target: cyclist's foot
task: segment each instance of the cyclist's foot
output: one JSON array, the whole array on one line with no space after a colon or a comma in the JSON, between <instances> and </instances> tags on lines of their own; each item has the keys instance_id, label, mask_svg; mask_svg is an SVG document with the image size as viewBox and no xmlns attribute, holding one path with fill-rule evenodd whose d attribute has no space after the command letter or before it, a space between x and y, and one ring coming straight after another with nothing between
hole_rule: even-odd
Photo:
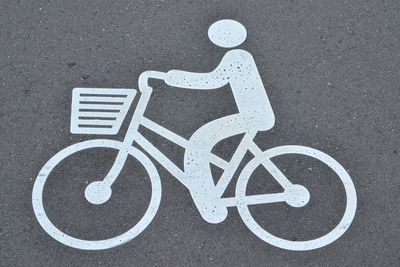
<instances>
[{"instance_id":1,"label":"cyclist's foot","mask_svg":"<svg viewBox=\"0 0 400 267\"><path fill-rule=\"evenodd\" d=\"M304 206L308 203L310 199L310 194L306 187L296 184L289 187L289 188L285 190L286 198L286 203L291 206L294 207L302 207Z\"/></svg>"},{"instance_id":2,"label":"cyclist's foot","mask_svg":"<svg viewBox=\"0 0 400 267\"><path fill-rule=\"evenodd\" d=\"M214 205L210 205L210 206L199 208L198 209L203 219L209 223L215 224L220 223L225 220L228 214L228 211L226 207L217 207Z\"/></svg>"},{"instance_id":3,"label":"cyclist's foot","mask_svg":"<svg viewBox=\"0 0 400 267\"><path fill-rule=\"evenodd\" d=\"M193 200L203 219L210 223L216 224L221 222L225 220L228 214L228 212L227 208L223 205L219 204L219 199L213 199L205 198L207 199L197 197L192 195Z\"/></svg>"},{"instance_id":4,"label":"cyclist's foot","mask_svg":"<svg viewBox=\"0 0 400 267\"><path fill-rule=\"evenodd\" d=\"M211 214L207 214L205 217L203 213L203 218L210 223L211 223L215 224L220 223L226 219L228 214L228 210L226 207L222 206L217 207L215 205L212 207Z\"/></svg>"},{"instance_id":5,"label":"cyclist's foot","mask_svg":"<svg viewBox=\"0 0 400 267\"><path fill-rule=\"evenodd\" d=\"M91 183L86 187L85 192L85 196L88 201L93 204L102 204L106 202L111 196L112 192L111 187L107 184L101 181L96 181Z\"/></svg>"}]
</instances>

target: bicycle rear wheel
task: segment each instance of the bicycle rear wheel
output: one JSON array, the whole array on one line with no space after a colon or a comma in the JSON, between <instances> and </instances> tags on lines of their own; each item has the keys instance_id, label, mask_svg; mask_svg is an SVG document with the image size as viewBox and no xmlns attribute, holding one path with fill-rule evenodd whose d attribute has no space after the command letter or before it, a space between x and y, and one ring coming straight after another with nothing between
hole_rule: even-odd
<instances>
[{"instance_id":1,"label":"bicycle rear wheel","mask_svg":"<svg viewBox=\"0 0 400 267\"><path fill-rule=\"evenodd\" d=\"M103 140L99 139L86 141L72 145L62 150L52 157L43 167L39 173L35 181L32 194L32 203L35 215L42 228L52 237L65 245L75 248L85 250L100 250L115 247L123 244L134 238L142 232L150 223L154 217L158 209L161 198L161 184L159 175L154 165L148 157L141 151L133 147L127 148L122 142L111 140ZM43 200L43 193L45 185L49 175L56 166L62 161L73 154L91 148L109 148L119 150L127 150L128 154L138 160L148 174L150 179L152 192L150 202L142 218L131 228L118 236L101 240L86 240L71 236L59 230L49 218L45 210Z\"/></svg>"},{"instance_id":2,"label":"bicycle rear wheel","mask_svg":"<svg viewBox=\"0 0 400 267\"><path fill-rule=\"evenodd\" d=\"M352 181L349 175L346 171L335 159L324 153L315 149L307 147L290 145L291 146L281 146L273 148L263 152L261 157L256 157L247 164L241 173L238 180L236 188L236 194L237 198L246 199L246 191L249 180L252 174L258 166L262 165L263 159L270 159L279 156L289 154L297 154L311 157L320 161L327 165L339 178L345 190L346 198L346 205L344 213L336 227L326 234L320 237L311 240L299 241L285 239L272 234L263 228L254 218L249 209L249 206L244 202L237 206L240 216L247 227L257 236L264 241L279 248L296 251L305 251L320 248L333 242L343 235L349 227L355 215L357 202L356 192Z\"/></svg>"}]
</instances>

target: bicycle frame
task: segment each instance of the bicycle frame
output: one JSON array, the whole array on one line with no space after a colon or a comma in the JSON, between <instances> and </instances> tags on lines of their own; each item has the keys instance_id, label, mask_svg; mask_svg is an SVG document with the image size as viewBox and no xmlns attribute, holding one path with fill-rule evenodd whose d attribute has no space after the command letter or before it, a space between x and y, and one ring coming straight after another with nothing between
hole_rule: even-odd
<instances>
[{"instance_id":1,"label":"bicycle frame","mask_svg":"<svg viewBox=\"0 0 400 267\"><path fill-rule=\"evenodd\" d=\"M152 121L144 116L144 113L153 90L139 81L139 85L142 93L134 113L123 142L124 146L129 147L135 142L154 158L158 162L185 186L190 191L195 189L190 187L190 185L185 178L185 173L149 141L138 131L140 125L160 135L185 149L187 145L188 140ZM233 156L229 162L211 153L210 158L210 162L223 169L224 171L216 186L217 197L221 198L247 151L249 151L256 157L263 158L262 164L267 168L284 189L293 185L278 168L268 159L262 157L262 151L253 141L257 132L250 132L245 134ZM128 155L127 149L119 151L113 166L103 181L111 186L119 174L124 165ZM278 202L285 201L285 192L280 193L259 195L255 196L249 196L245 203L252 204ZM222 199L225 206L236 206L239 200L234 197ZM159 72L152 72L156 76Z\"/></svg>"}]
</instances>

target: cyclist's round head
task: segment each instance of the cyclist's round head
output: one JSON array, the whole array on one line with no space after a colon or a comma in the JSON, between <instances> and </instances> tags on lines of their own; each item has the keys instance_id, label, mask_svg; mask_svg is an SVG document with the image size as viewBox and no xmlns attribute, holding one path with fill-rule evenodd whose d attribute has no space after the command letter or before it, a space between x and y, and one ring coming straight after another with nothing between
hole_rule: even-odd
<instances>
[{"instance_id":1,"label":"cyclist's round head","mask_svg":"<svg viewBox=\"0 0 400 267\"><path fill-rule=\"evenodd\" d=\"M247 32L244 26L240 23L234 20L229 19L220 20L215 22L209 27L208 34L209 38L212 42L218 46L226 48L232 48L237 46L243 43L247 36Z\"/></svg>"}]
</instances>

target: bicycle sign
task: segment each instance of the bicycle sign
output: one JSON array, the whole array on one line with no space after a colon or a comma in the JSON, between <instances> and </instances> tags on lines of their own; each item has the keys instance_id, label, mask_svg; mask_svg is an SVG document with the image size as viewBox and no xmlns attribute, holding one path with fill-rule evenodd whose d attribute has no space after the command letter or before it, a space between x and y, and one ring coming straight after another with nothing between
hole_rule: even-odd
<instances>
[{"instance_id":1,"label":"bicycle sign","mask_svg":"<svg viewBox=\"0 0 400 267\"><path fill-rule=\"evenodd\" d=\"M246 51L239 49L232 49L226 53L217 68L207 73L197 73L175 70L166 72L148 71L141 74L138 81L138 88L141 94L123 142L106 139L96 139L73 144L54 155L41 169L35 181L32 196L32 203L36 217L43 229L56 240L70 247L86 250L101 250L118 246L138 236L152 221L159 207L161 196L161 184L160 177L153 161L157 161L188 189L201 216L209 223L219 223L225 220L228 214L227 207L236 207L244 223L257 237L270 244L283 249L301 251L316 249L328 245L342 236L349 227L355 215L357 203L356 192L352 181L346 170L334 159L321 151L308 147L293 145L280 146L263 151L259 147L253 140L258 132L270 130L276 120L252 55ZM132 228L117 236L102 240L86 240L75 237L59 230L49 218L44 208L43 197L44 186L52 170L65 159L78 152L98 148L108 148L117 150L118 154L113 165L106 176L88 184L84 192L86 200L94 205L100 205L107 202L112 196L112 185L120 175L122 169L128 158L132 157L139 161L146 171L150 179L152 192L150 202L142 218ZM256 221L250 211L249 206L276 203L285 203L292 207L302 207L308 204L311 196L309 190L303 185L294 183L272 162L272 158L292 154L302 155L313 158L329 167L340 180L345 191L346 199L346 206L339 223L325 235L311 240L289 240L269 233ZM193 90L205 90L216 89L229 84L232 90L239 112L207 123L195 132L189 140L143 116L152 94L152 89L148 84L149 79L159 79L172 86ZM84 134L117 134L138 91L132 89L74 88L72 96L71 133ZM210 40L219 47L230 48L238 46L246 40L247 32L243 25L233 20L220 20L211 25L208 32ZM184 148L184 171L180 168L138 131L140 125ZM264 167L284 190L280 192L248 195L246 189L252 174L258 166ZM219 141L239 134L245 134L229 162L210 152ZM245 155L249 152L254 156L241 171L236 186L234 197L222 197ZM218 182L214 183L210 167L211 163L221 168L223 173Z\"/></svg>"}]
</instances>

